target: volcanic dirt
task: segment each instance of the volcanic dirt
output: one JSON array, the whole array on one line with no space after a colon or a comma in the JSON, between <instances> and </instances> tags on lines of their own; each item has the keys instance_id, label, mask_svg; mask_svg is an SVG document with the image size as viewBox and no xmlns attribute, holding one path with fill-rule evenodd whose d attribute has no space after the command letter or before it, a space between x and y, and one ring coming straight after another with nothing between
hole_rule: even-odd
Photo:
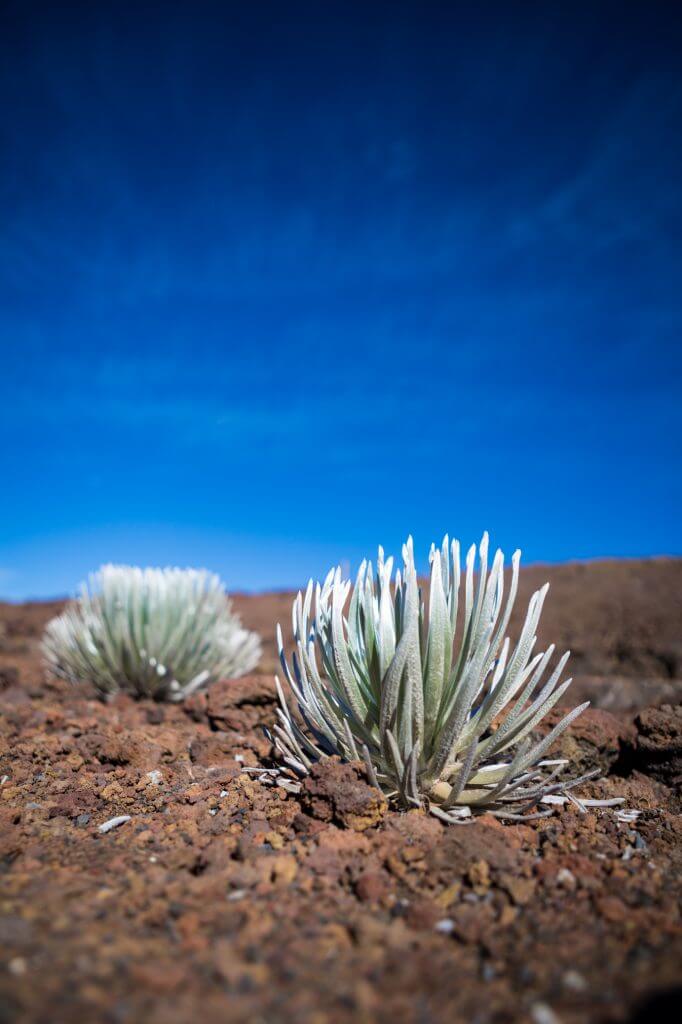
<instances>
[{"instance_id":1,"label":"volcanic dirt","mask_svg":"<svg viewBox=\"0 0 682 1024\"><path fill-rule=\"evenodd\" d=\"M396 812L369 786L360 767L332 760L316 768L297 794L243 769L271 764L272 749L261 728L273 721L274 623L288 623L291 594L234 598L246 625L262 633L266 648L258 673L237 681L223 681L179 707L119 697L105 706L86 685L77 689L44 677L38 639L60 602L0 607L0 1022L202 1023L473 1022L480 1024L678 1020L682 954L679 902L682 891L682 707L682 561L658 560L530 568L523 573L520 603L547 577L552 583L538 643L572 647L575 682L566 696L574 703L590 697L594 704L558 743L577 771L600 768L601 778L582 787L580 796L625 797L625 808L641 812L635 821L611 808L583 812L571 804L543 820L505 825L487 814L467 825L447 827L423 811Z\"/></svg>"}]
</instances>

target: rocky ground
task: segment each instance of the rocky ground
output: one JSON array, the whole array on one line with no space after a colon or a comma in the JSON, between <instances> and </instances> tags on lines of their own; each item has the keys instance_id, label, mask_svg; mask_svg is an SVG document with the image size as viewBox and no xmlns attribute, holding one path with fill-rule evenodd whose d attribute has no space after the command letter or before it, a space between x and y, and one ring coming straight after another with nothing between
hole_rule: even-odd
<instances>
[{"instance_id":1,"label":"rocky ground","mask_svg":"<svg viewBox=\"0 0 682 1024\"><path fill-rule=\"evenodd\" d=\"M585 787L582 795L623 796L640 817L629 822L612 809L583 813L573 806L541 821L505 826L489 816L449 829L420 811L400 813L386 807L358 767L331 762L319 767L296 796L242 769L267 763L271 750L261 728L273 717L273 622L288 621L289 595L237 598L246 624L261 631L268 642L258 675L220 683L180 708L120 698L106 707L89 692L44 679L37 640L59 603L0 607L0 1021L35 1022L240 1022L334 1024L346 1022L529 1022L544 1024L678 1019L682 956L679 902L682 891L682 708L682 561L663 560L526 569L521 586L526 595L547 577L553 581L541 638L574 648L574 703L589 696L595 704L561 740L561 749L582 769L600 767L603 777ZM100 826L119 816L128 819L105 832Z\"/></svg>"}]
</instances>

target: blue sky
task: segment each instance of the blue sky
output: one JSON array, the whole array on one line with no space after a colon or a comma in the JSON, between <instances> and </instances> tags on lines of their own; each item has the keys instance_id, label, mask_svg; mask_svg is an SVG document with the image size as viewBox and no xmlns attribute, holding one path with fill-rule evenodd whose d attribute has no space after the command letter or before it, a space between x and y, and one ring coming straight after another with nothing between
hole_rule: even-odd
<instances>
[{"instance_id":1,"label":"blue sky","mask_svg":"<svg viewBox=\"0 0 682 1024\"><path fill-rule=\"evenodd\" d=\"M70 593L87 572L106 560L207 565L238 590L298 585L339 560L353 565L380 542L393 551L410 531L422 555L446 530L468 544L490 529L493 542L532 561L679 553L682 324L682 21L673 4L352 3L40 4L9 0L0 10L0 482L0 594L14 598Z\"/></svg>"}]
</instances>

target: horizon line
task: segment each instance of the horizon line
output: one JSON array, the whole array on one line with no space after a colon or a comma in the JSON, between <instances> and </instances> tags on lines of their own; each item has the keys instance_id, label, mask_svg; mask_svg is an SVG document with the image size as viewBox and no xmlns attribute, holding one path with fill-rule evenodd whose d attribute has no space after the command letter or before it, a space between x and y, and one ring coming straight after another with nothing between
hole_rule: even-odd
<instances>
[{"instance_id":1,"label":"horizon line","mask_svg":"<svg viewBox=\"0 0 682 1024\"><path fill-rule=\"evenodd\" d=\"M667 554L624 556L603 555L583 558L577 557L554 561L540 559L519 565L522 574L530 569L568 567L574 565L592 565L622 563L632 563L677 562L682 561L682 554ZM309 576L305 583L267 588L248 589L239 587L226 590L226 594L231 597L255 597L279 594L283 595L295 593L304 588L308 581L315 578ZM6 597L0 594L0 605L47 604L74 600L74 595L64 594L55 594L47 596L30 595L25 597L16 598ZM421 572L417 575L422 579L428 578L428 573ZM182 568L205 568L202 566L186 566ZM171 568L171 566L154 566L154 568ZM350 574L345 578L353 578Z\"/></svg>"}]
</instances>

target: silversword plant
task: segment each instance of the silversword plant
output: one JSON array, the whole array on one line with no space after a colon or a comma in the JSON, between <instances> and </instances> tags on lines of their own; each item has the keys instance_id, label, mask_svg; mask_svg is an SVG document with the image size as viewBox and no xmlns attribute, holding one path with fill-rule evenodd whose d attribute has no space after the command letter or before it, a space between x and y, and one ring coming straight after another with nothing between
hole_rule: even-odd
<instances>
[{"instance_id":1,"label":"silversword plant","mask_svg":"<svg viewBox=\"0 0 682 1024\"><path fill-rule=\"evenodd\" d=\"M280 626L276 629L281 663L301 717L292 716L278 678L278 722L271 736L284 763L297 775L305 775L314 761L336 754L347 760L364 760L371 783L405 807L427 805L435 815L454 823L481 809L512 819L545 804L576 800L567 791L590 776L561 781L566 761L544 758L554 742L588 704L570 710L542 739L533 739L533 731L564 694L572 680L560 681L569 653L564 654L552 668L554 646L535 654L536 631L549 584L532 595L521 632L515 645L506 635L518 587L520 552L513 554L510 588L505 598L504 557L499 549L488 569L488 535L483 534L476 580L476 545L468 551L463 589L460 584L460 550L458 541L431 548L428 611L424 608L417 578L411 537L403 547L403 568L393 575L393 561L379 548L375 576L370 562L361 564L354 587L342 578L340 569L331 570L322 585L311 583L293 602L292 619L295 652L289 667Z\"/></svg>"},{"instance_id":2,"label":"silversword plant","mask_svg":"<svg viewBox=\"0 0 682 1024\"><path fill-rule=\"evenodd\" d=\"M106 565L90 578L90 586L83 585L80 599L47 625L42 646L48 667L55 675L77 683L92 682L102 696L109 696L121 690L162 700L179 701L220 677L240 676L255 666L261 654L258 634L246 631L232 609L219 577L204 570L169 568L164 569Z\"/></svg>"}]
</instances>

